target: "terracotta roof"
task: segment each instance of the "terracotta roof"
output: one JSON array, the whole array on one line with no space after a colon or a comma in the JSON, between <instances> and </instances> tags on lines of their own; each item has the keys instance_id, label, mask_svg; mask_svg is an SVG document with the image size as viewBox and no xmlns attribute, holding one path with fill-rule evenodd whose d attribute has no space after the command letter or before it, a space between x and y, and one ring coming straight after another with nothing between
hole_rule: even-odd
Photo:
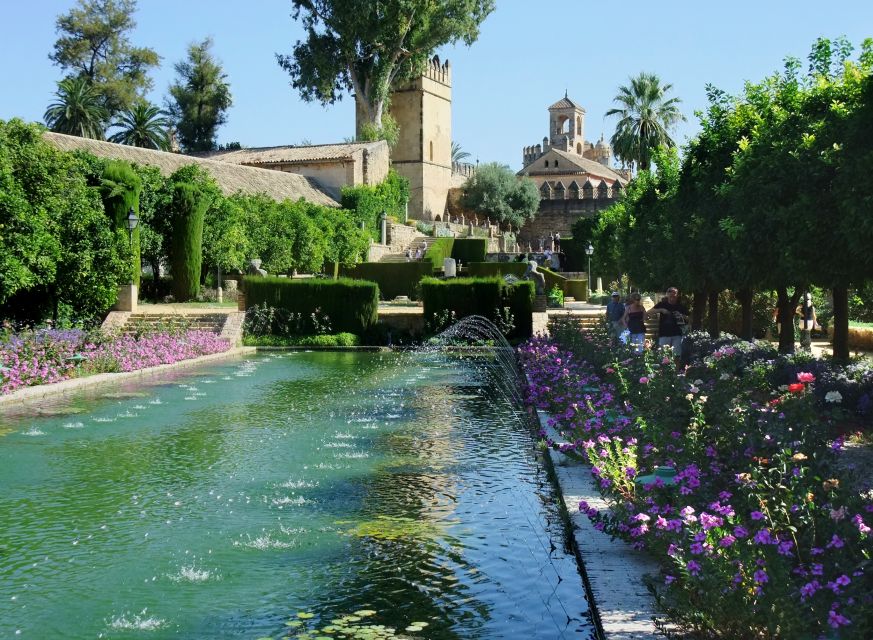
<instances>
[{"instance_id":1,"label":"terracotta roof","mask_svg":"<svg viewBox=\"0 0 873 640\"><path fill-rule=\"evenodd\" d=\"M203 157L229 163L242 164L304 163L327 160L338 160L351 159L355 154L365 150L375 150L387 143L383 141L348 143L302 146L290 145L212 152L203 155Z\"/></svg>"},{"instance_id":2,"label":"terracotta roof","mask_svg":"<svg viewBox=\"0 0 873 640\"><path fill-rule=\"evenodd\" d=\"M569 108L573 108L578 109L584 112L586 110L580 105L579 105L565 95L565 97L550 106L549 110L565 109Z\"/></svg>"},{"instance_id":3,"label":"terracotta roof","mask_svg":"<svg viewBox=\"0 0 873 640\"><path fill-rule=\"evenodd\" d=\"M550 175L559 176L574 173L584 173L596 178L606 179L612 181L618 180L622 185L628 181L612 169L600 163L577 154L554 149L549 150L535 160L524 167L517 175ZM544 168L542 163L547 159L551 159L556 157L568 163L564 166Z\"/></svg>"},{"instance_id":4,"label":"terracotta roof","mask_svg":"<svg viewBox=\"0 0 873 640\"><path fill-rule=\"evenodd\" d=\"M316 204L338 207L339 203L325 193L324 189L314 180L297 174L245 166L198 157L100 141L46 131L42 136L50 143L64 151L85 150L99 157L116 159L138 164L156 166L165 177L186 165L197 164L210 173L216 180L223 193L228 195L238 192L252 195L262 193L278 201L303 199Z\"/></svg>"}]
</instances>

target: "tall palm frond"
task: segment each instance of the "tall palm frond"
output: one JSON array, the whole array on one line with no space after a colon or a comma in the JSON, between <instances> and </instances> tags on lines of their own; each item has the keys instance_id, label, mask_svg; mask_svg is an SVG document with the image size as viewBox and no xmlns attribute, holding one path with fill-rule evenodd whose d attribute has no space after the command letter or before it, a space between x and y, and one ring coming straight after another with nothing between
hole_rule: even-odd
<instances>
[{"instance_id":1,"label":"tall palm frond","mask_svg":"<svg viewBox=\"0 0 873 640\"><path fill-rule=\"evenodd\" d=\"M109 115L102 103L99 95L86 77L69 77L60 81L55 95L57 100L49 105L44 115L45 122L52 131L87 138L103 140L105 135L105 128Z\"/></svg>"},{"instance_id":2,"label":"tall palm frond","mask_svg":"<svg viewBox=\"0 0 873 640\"><path fill-rule=\"evenodd\" d=\"M116 120L111 126L120 130L110 136L109 141L127 145L152 149L165 150L169 149L169 138L168 131L171 123L164 112L156 106L144 101L140 101L134 104L131 109L118 115Z\"/></svg>"},{"instance_id":3,"label":"tall palm frond","mask_svg":"<svg viewBox=\"0 0 873 640\"><path fill-rule=\"evenodd\" d=\"M630 78L630 86L619 86L619 91L614 100L618 107L608 110L606 116L619 116L615 131L610 141L616 156L624 165L644 170L650 169L652 152L660 146L675 147L675 142L670 135L670 131L676 123L685 120L678 106L681 101L678 97L667 98L666 94L673 89L672 84L662 84L657 74L641 73L636 77Z\"/></svg>"},{"instance_id":4,"label":"tall palm frond","mask_svg":"<svg viewBox=\"0 0 873 640\"><path fill-rule=\"evenodd\" d=\"M467 158L471 157L471 154L463 150L459 142L451 142L451 160L452 164L458 164L463 160Z\"/></svg>"}]
</instances>

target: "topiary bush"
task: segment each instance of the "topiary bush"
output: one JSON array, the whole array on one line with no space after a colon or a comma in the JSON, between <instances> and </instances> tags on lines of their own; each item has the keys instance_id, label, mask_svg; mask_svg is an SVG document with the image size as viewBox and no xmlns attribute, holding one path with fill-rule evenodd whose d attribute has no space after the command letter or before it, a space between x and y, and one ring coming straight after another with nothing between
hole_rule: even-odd
<instances>
[{"instance_id":1,"label":"topiary bush","mask_svg":"<svg viewBox=\"0 0 873 640\"><path fill-rule=\"evenodd\" d=\"M140 245L140 229L138 225L131 233L128 227L128 217L131 210L135 213L139 213L139 200L142 189L142 181L137 172L126 162L114 160L106 162L101 180L100 189L105 210L112 222L112 228L127 237L132 254L131 261L131 282L139 287L141 270Z\"/></svg>"},{"instance_id":2,"label":"topiary bush","mask_svg":"<svg viewBox=\"0 0 873 640\"><path fill-rule=\"evenodd\" d=\"M529 264L526 262L472 262L466 263L467 274L471 277L486 277L512 275L519 278L523 277Z\"/></svg>"},{"instance_id":3,"label":"topiary bush","mask_svg":"<svg viewBox=\"0 0 873 640\"><path fill-rule=\"evenodd\" d=\"M430 261L417 261L402 263L363 263L351 266L342 266L340 272L342 276L358 280L367 280L378 283L380 296L384 300L391 300L399 296L407 296L411 299L420 299L420 293L419 283L424 278L432 275L433 269Z\"/></svg>"},{"instance_id":4,"label":"topiary bush","mask_svg":"<svg viewBox=\"0 0 873 640\"><path fill-rule=\"evenodd\" d=\"M320 316L320 323L329 322L330 332L348 332L360 335L365 333L377 323L379 290L375 282L343 278L335 280L314 278L296 279L273 277L246 277L243 282L247 309L261 304L292 314L301 314L306 320L314 315ZM298 333L319 333L318 328L302 324Z\"/></svg>"},{"instance_id":5,"label":"topiary bush","mask_svg":"<svg viewBox=\"0 0 873 640\"><path fill-rule=\"evenodd\" d=\"M488 246L488 238L461 238L454 240L451 252L451 257L465 264L476 262L485 262Z\"/></svg>"},{"instance_id":6,"label":"topiary bush","mask_svg":"<svg viewBox=\"0 0 873 640\"><path fill-rule=\"evenodd\" d=\"M204 216L209 203L197 186L190 183L182 182L174 184L172 207L173 217L172 256L173 295L177 302L195 299L199 293L202 258L202 243Z\"/></svg>"},{"instance_id":7,"label":"topiary bush","mask_svg":"<svg viewBox=\"0 0 873 640\"><path fill-rule=\"evenodd\" d=\"M534 293L533 283L527 281L508 286L500 276L490 278L458 278L443 280L432 278L423 279L421 285L425 324L432 327L439 326L441 318L452 317L458 319L473 315L479 315L495 321L498 325L504 323L503 312L506 307L514 318L514 326L508 334L512 337L530 337L532 329L532 313Z\"/></svg>"}]
</instances>

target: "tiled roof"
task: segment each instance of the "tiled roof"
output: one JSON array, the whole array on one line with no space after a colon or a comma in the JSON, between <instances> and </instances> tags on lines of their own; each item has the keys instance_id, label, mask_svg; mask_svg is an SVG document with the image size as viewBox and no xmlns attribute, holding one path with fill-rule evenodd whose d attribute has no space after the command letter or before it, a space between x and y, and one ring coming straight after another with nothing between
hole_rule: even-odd
<instances>
[{"instance_id":1,"label":"tiled roof","mask_svg":"<svg viewBox=\"0 0 873 640\"><path fill-rule=\"evenodd\" d=\"M338 208L339 203L327 195L317 181L296 174L233 164L204 158L100 141L46 131L42 136L51 144L64 151L85 150L99 157L116 159L138 164L156 166L166 177L185 165L197 164L213 176L224 194L230 195L239 191L248 194L262 193L278 201L304 199L309 202Z\"/></svg>"},{"instance_id":2,"label":"tiled roof","mask_svg":"<svg viewBox=\"0 0 873 640\"><path fill-rule=\"evenodd\" d=\"M550 106L549 110L565 109L569 108L573 108L578 109L584 112L586 110L580 105L579 105L565 95L565 97Z\"/></svg>"},{"instance_id":3,"label":"tiled roof","mask_svg":"<svg viewBox=\"0 0 873 640\"><path fill-rule=\"evenodd\" d=\"M369 142L345 143L321 145L299 146L291 145L244 149L228 151L211 152L202 156L210 159L230 163L251 165L255 164L298 163L350 159L354 154L363 150L375 150L386 143L382 141Z\"/></svg>"},{"instance_id":4,"label":"tiled roof","mask_svg":"<svg viewBox=\"0 0 873 640\"><path fill-rule=\"evenodd\" d=\"M553 148L524 167L517 175L551 175L558 176L573 173L584 173L597 178L604 178L611 181L619 180L623 185L627 180L608 167L596 161L584 157L578 154L567 152ZM542 163L547 159L557 158L567 163L562 166L545 168Z\"/></svg>"}]
</instances>

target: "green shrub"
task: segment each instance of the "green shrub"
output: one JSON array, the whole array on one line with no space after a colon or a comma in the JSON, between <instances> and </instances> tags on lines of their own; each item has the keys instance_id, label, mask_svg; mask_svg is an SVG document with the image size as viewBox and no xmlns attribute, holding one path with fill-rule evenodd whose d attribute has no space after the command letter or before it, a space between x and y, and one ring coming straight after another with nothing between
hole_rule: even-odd
<instances>
[{"instance_id":1,"label":"green shrub","mask_svg":"<svg viewBox=\"0 0 873 640\"><path fill-rule=\"evenodd\" d=\"M425 322L427 326L435 327L444 324L444 319L453 316L458 319L472 315L479 315L499 323L503 309L507 307L514 318L514 327L510 335L514 337L527 337L531 335L532 326L533 282L523 282L508 286L500 276L490 278L459 278L444 280L433 278L424 278L421 283Z\"/></svg>"},{"instance_id":2,"label":"green shrub","mask_svg":"<svg viewBox=\"0 0 873 640\"><path fill-rule=\"evenodd\" d=\"M140 245L140 229L138 225L131 233L128 227L128 218L130 210L139 213L139 199L142 188L142 180L134 169L126 162L113 160L106 163L101 180L100 189L106 213L112 222L112 228L128 237L132 255L130 268L131 274L131 281L139 287L141 270Z\"/></svg>"},{"instance_id":3,"label":"green shrub","mask_svg":"<svg viewBox=\"0 0 873 640\"><path fill-rule=\"evenodd\" d=\"M565 264L565 270L573 272L583 272L587 271L587 263L588 257L585 251L588 243L577 241L571 237L564 238L562 237L560 241L561 252L565 254L566 261Z\"/></svg>"},{"instance_id":4,"label":"green shrub","mask_svg":"<svg viewBox=\"0 0 873 640\"><path fill-rule=\"evenodd\" d=\"M282 336L264 335L260 336L248 335L243 338L244 346L300 347L348 347L361 345L358 335L346 332L336 334L320 335Z\"/></svg>"},{"instance_id":5,"label":"green shrub","mask_svg":"<svg viewBox=\"0 0 873 640\"><path fill-rule=\"evenodd\" d=\"M544 267L540 267L538 270L545 276L545 290L550 291L557 286L562 292L566 293L566 287L567 279L564 277Z\"/></svg>"},{"instance_id":6,"label":"green shrub","mask_svg":"<svg viewBox=\"0 0 873 640\"><path fill-rule=\"evenodd\" d=\"M528 262L471 262L466 264L467 274L471 277L483 277L512 275L519 278L524 276L528 266Z\"/></svg>"},{"instance_id":7,"label":"green shrub","mask_svg":"<svg viewBox=\"0 0 873 640\"><path fill-rule=\"evenodd\" d=\"M352 266L342 266L340 272L342 276L358 280L369 280L377 283L379 287L380 297L385 300L390 300L403 295L407 296L411 299L420 299L419 284L422 278L432 275L433 271L431 264L428 260L402 263L363 263Z\"/></svg>"},{"instance_id":8,"label":"green shrub","mask_svg":"<svg viewBox=\"0 0 873 640\"><path fill-rule=\"evenodd\" d=\"M484 262L487 254L488 242L487 238L464 238L460 239L455 239L451 251L451 257L465 264L475 262Z\"/></svg>"},{"instance_id":9,"label":"green shrub","mask_svg":"<svg viewBox=\"0 0 873 640\"><path fill-rule=\"evenodd\" d=\"M290 314L302 314L307 317L318 311L328 318L333 331L363 334L377 323L379 289L376 283L362 280L342 279L333 280L313 278L295 279L272 277L248 277L243 280L247 309L257 305L265 305L286 311Z\"/></svg>"},{"instance_id":10,"label":"green shrub","mask_svg":"<svg viewBox=\"0 0 873 640\"><path fill-rule=\"evenodd\" d=\"M424 257L425 260L431 260L433 271L442 271L445 258L451 257L453 245L455 241L454 238L436 238L429 245Z\"/></svg>"},{"instance_id":11,"label":"green shrub","mask_svg":"<svg viewBox=\"0 0 873 640\"><path fill-rule=\"evenodd\" d=\"M381 213L401 219L405 218L405 210L409 197L409 183L407 179L391 169L384 181L378 185L372 186L364 185L343 187L341 191L341 204L343 208L351 211L356 222L364 222L366 229L374 240L380 240L379 220Z\"/></svg>"},{"instance_id":12,"label":"green shrub","mask_svg":"<svg viewBox=\"0 0 873 640\"><path fill-rule=\"evenodd\" d=\"M209 205L209 200L205 198L198 187L191 183L181 182L174 185L173 194L173 218L172 257L173 295L177 301L185 301L195 299L199 293L201 271L203 226L205 212Z\"/></svg>"}]
</instances>

